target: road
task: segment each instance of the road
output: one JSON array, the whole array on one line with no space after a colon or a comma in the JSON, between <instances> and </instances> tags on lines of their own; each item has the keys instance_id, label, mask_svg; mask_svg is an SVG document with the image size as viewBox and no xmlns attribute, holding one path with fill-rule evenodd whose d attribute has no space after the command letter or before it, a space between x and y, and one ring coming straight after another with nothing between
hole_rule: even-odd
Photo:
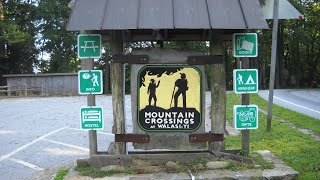
<instances>
[{"instance_id":1,"label":"road","mask_svg":"<svg viewBox=\"0 0 320 180\"><path fill-rule=\"evenodd\" d=\"M306 90L298 89L300 90L294 89L278 89L274 91L274 98L273 102L278 105L292 110L315 118L320 120L320 89L310 89ZM262 98L268 100L269 94L268 95L268 90L263 90L258 93Z\"/></svg>"}]
</instances>

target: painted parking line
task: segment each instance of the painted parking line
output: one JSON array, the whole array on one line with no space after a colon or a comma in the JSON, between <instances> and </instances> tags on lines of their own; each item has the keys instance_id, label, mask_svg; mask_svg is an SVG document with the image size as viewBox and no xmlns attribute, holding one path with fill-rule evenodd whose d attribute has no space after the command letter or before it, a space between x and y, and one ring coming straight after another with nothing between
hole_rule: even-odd
<instances>
[{"instance_id":1,"label":"painted parking line","mask_svg":"<svg viewBox=\"0 0 320 180\"><path fill-rule=\"evenodd\" d=\"M0 130L0 135L4 135L8 134L12 135L17 133L15 131L7 130Z\"/></svg>"},{"instance_id":2,"label":"painted parking line","mask_svg":"<svg viewBox=\"0 0 320 180\"><path fill-rule=\"evenodd\" d=\"M84 148L79 146L77 146L70 144L60 142L52 140L46 139L42 139L42 141L45 141L57 144L62 145L73 148L88 152L89 152L89 149L88 148Z\"/></svg>"},{"instance_id":3,"label":"painted parking line","mask_svg":"<svg viewBox=\"0 0 320 180\"><path fill-rule=\"evenodd\" d=\"M19 159L12 158L8 159L10 160L17 163L21 164L30 168L37 171L43 171L44 169L32 164Z\"/></svg>"},{"instance_id":4,"label":"painted parking line","mask_svg":"<svg viewBox=\"0 0 320 180\"><path fill-rule=\"evenodd\" d=\"M320 114L320 111L319 111L305 107L291 102L285 100L275 96L273 96L274 98L287 103L293 105L294 105L301 108L308 110L313 112L318 113Z\"/></svg>"},{"instance_id":5,"label":"painted parking line","mask_svg":"<svg viewBox=\"0 0 320 180\"><path fill-rule=\"evenodd\" d=\"M48 133L28 143L20 147L9 153L5 155L0 157L0 162L8 158L25 149L39 141L46 138L47 137L56 133L66 128L64 127L59 129L58 129Z\"/></svg>"}]
</instances>

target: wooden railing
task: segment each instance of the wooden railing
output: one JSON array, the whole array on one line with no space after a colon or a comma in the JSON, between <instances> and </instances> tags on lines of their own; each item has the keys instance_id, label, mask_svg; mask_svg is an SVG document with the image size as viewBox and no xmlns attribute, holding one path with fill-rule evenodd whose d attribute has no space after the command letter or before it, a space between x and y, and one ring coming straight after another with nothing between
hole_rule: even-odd
<instances>
[{"instance_id":1,"label":"wooden railing","mask_svg":"<svg viewBox=\"0 0 320 180\"><path fill-rule=\"evenodd\" d=\"M23 96L21 95L27 96L32 94L32 95L36 94L39 95L43 94L42 88L40 87L29 86L25 85L26 86L0 86L0 93L4 93L8 96L13 96L11 95L19 96Z\"/></svg>"}]
</instances>

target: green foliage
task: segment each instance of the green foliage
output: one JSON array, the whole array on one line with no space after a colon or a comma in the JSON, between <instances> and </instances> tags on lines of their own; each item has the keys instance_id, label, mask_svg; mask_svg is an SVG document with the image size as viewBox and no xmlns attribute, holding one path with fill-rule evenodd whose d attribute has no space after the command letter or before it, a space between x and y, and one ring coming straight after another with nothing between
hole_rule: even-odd
<instances>
[{"instance_id":1,"label":"green foliage","mask_svg":"<svg viewBox=\"0 0 320 180\"><path fill-rule=\"evenodd\" d=\"M36 7L34 2L30 1L16 0L5 0L2 2L3 6L4 20L0 22L0 74L28 73L33 73L33 67L37 62L37 57L38 51L35 44L36 35L37 33L35 25L33 23L35 19L35 12ZM0 85L4 85L4 80L0 75Z\"/></svg>"},{"instance_id":2,"label":"green foliage","mask_svg":"<svg viewBox=\"0 0 320 180\"><path fill-rule=\"evenodd\" d=\"M206 42L196 41L193 41L189 42L164 42L164 47L166 48L170 48L182 50L189 50L197 52L202 52L206 53L210 52L207 50L209 50L207 45Z\"/></svg>"},{"instance_id":3,"label":"green foliage","mask_svg":"<svg viewBox=\"0 0 320 180\"><path fill-rule=\"evenodd\" d=\"M266 117L263 113L259 113L259 129L250 131L251 150L270 150L282 160L286 164L297 170L300 174L299 178L304 179L320 179L320 173L319 169L320 165L320 154L319 147L320 149L320 144L311 137L302 133L295 129L285 124L279 122L275 120L272 121L272 131L267 133L266 128ZM240 96L233 94L227 94L227 116L229 121L232 116L232 108L234 104L239 104ZM226 149L237 149L241 148L241 136L230 136L226 138ZM318 121L315 121L314 124L318 123ZM275 106L274 109L278 109ZM282 111L286 111L284 108Z\"/></svg>"},{"instance_id":4,"label":"green foliage","mask_svg":"<svg viewBox=\"0 0 320 180\"><path fill-rule=\"evenodd\" d=\"M54 176L54 180L63 180L64 176L66 176L70 169L71 168L67 168L63 169L58 170L58 173L57 171L55 178Z\"/></svg>"},{"instance_id":5,"label":"green foliage","mask_svg":"<svg viewBox=\"0 0 320 180\"><path fill-rule=\"evenodd\" d=\"M239 162L232 160L228 160L228 164L227 169L229 169L235 171L243 170L248 169L254 169L255 167L253 163L245 163Z\"/></svg>"},{"instance_id":6,"label":"green foliage","mask_svg":"<svg viewBox=\"0 0 320 180\"><path fill-rule=\"evenodd\" d=\"M163 169L164 171L170 173L176 173L183 172L188 173L189 170L194 173L197 173L202 171L207 170L206 165L206 164L208 161L208 160L204 158L200 158L196 160L192 160L181 162L174 162L177 164L177 168L172 168L166 167L164 164Z\"/></svg>"},{"instance_id":7,"label":"green foliage","mask_svg":"<svg viewBox=\"0 0 320 180\"><path fill-rule=\"evenodd\" d=\"M129 168L125 168L124 170L120 171L116 171L112 170L108 171L102 171L101 168L97 167L75 167L75 170L79 172L81 176L89 176L95 178L105 177L108 176L108 177L113 175L114 174L118 173L127 174L134 174L137 173L133 170Z\"/></svg>"},{"instance_id":8,"label":"green foliage","mask_svg":"<svg viewBox=\"0 0 320 180\"><path fill-rule=\"evenodd\" d=\"M256 162L260 167L258 168L265 169L270 169L274 168L274 164L264 159L262 155L258 153L250 153L249 155L249 159L250 158Z\"/></svg>"},{"instance_id":9,"label":"green foliage","mask_svg":"<svg viewBox=\"0 0 320 180\"><path fill-rule=\"evenodd\" d=\"M71 32L67 32L66 27L69 15L71 11L68 6L69 0L40 0L37 9L37 18L38 30L41 34L41 38L38 43L41 44L41 51L45 52L50 54L50 60L49 64L46 64L46 61L42 61L42 63L40 66L41 71L46 72L77 72L79 69L80 62L77 56L76 41L77 33Z\"/></svg>"}]
</instances>

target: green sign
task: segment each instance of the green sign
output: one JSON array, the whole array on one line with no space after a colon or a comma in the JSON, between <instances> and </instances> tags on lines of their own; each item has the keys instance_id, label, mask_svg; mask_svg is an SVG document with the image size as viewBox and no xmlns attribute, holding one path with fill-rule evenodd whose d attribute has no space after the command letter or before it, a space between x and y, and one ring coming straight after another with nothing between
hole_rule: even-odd
<instances>
[{"instance_id":1,"label":"green sign","mask_svg":"<svg viewBox=\"0 0 320 180\"><path fill-rule=\"evenodd\" d=\"M258 70L256 69L237 69L233 70L233 79L234 91L236 94L253 93L257 93L258 91Z\"/></svg>"},{"instance_id":2,"label":"green sign","mask_svg":"<svg viewBox=\"0 0 320 180\"><path fill-rule=\"evenodd\" d=\"M258 55L258 43L257 34L255 33L236 33L234 34L233 35L233 47L234 57L257 57Z\"/></svg>"},{"instance_id":3,"label":"green sign","mask_svg":"<svg viewBox=\"0 0 320 180\"><path fill-rule=\"evenodd\" d=\"M82 70L78 72L78 82L79 94L101 94L103 93L103 89L102 72L101 70Z\"/></svg>"},{"instance_id":4,"label":"green sign","mask_svg":"<svg viewBox=\"0 0 320 180\"><path fill-rule=\"evenodd\" d=\"M243 130L248 129L257 129L258 127L258 106L254 105L235 105L233 109L234 111L233 115L234 117L234 125L235 129Z\"/></svg>"},{"instance_id":5,"label":"green sign","mask_svg":"<svg viewBox=\"0 0 320 180\"><path fill-rule=\"evenodd\" d=\"M100 58L101 56L101 35L99 34L80 34L82 35L78 35L78 40L77 44L78 50L78 56L80 59L87 58Z\"/></svg>"},{"instance_id":6,"label":"green sign","mask_svg":"<svg viewBox=\"0 0 320 180\"><path fill-rule=\"evenodd\" d=\"M102 107L99 107L96 106L92 107L81 107L80 110L80 123L81 129L103 129L103 120L102 115L103 117L103 111Z\"/></svg>"}]
</instances>

